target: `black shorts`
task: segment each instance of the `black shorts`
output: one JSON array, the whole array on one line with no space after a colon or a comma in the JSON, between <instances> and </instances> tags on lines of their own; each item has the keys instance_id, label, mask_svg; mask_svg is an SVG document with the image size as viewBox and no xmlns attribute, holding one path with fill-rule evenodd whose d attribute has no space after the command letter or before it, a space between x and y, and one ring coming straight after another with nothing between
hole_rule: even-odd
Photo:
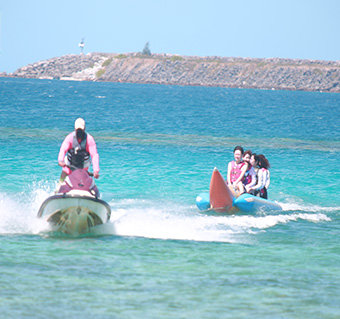
<instances>
[{"instance_id":1,"label":"black shorts","mask_svg":"<svg viewBox=\"0 0 340 319\"><path fill-rule=\"evenodd\" d=\"M254 195L265 199L268 199L268 195L266 187L264 187L260 190L256 190L254 193Z\"/></svg>"}]
</instances>

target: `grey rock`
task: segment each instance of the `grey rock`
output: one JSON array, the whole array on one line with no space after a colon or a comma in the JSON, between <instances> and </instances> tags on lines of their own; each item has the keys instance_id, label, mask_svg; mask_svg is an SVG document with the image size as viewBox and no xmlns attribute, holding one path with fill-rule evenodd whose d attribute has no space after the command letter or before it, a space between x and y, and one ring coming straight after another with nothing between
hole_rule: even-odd
<instances>
[{"instance_id":1,"label":"grey rock","mask_svg":"<svg viewBox=\"0 0 340 319\"><path fill-rule=\"evenodd\" d=\"M274 58L261 59L257 58L223 57L212 56L208 57L190 56L183 56L168 54L153 54L149 56L144 56L139 53L116 54L112 53L90 53L85 55L67 55L50 59L25 66L10 74L0 74L0 76L5 76L31 78L61 79L74 80L143 83L178 85L208 86L240 88L296 90L334 92L340 92L340 61L305 60Z\"/></svg>"}]
</instances>

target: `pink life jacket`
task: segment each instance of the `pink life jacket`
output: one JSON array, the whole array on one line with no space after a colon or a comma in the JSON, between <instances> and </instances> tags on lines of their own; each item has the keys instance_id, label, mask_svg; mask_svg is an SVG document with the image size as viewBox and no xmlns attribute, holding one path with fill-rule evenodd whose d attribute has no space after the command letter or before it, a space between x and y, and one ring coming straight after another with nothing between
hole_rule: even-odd
<instances>
[{"instance_id":1,"label":"pink life jacket","mask_svg":"<svg viewBox=\"0 0 340 319\"><path fill-rule=\"evenodd\" d=\"M238 179L241 174L241 170L242 168L245 163L243 162L242 162L238 164L234 161L231 162L231 166L230 179L231 183L235 182Z\"/></svg>"}]
</instances>

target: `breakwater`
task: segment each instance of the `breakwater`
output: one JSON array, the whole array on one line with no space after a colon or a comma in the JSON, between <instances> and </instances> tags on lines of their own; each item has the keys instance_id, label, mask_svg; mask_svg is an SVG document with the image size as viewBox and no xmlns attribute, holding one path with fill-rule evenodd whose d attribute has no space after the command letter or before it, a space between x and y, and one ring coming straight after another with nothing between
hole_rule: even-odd
<instances>
[{"instance_id":1,"label":"breakwater","mask_svg":"<svg viewBox=\"0 0 340 319\"><path fill-rule=\"evenodd\" d=\"M265 59L251 58L181 56L169 54L154 54L147 56L137 53L116 54L112 53L89 53L85 55L67 55L37 62L20 68L11 74L2 74L2 76L31 78L89 81L98 81L176 85L209 86L237 88L244 88L311 91L334 92L340 92L340 61L301 60L295 59L269 58Z\"/></svg>"}]
</instances>

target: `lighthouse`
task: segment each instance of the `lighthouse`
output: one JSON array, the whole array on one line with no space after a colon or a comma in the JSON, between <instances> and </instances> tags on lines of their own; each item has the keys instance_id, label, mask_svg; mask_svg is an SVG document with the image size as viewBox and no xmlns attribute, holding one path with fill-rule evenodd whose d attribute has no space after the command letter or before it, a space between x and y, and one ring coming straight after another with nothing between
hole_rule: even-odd
<instances>
[{"instance_id":1,"label":"lighthouse","mask_svg":"<svg viewBox=\"0 0 340 319\"><path fill-rule=\"evenodd\" d=\"M83 49L85 45L84 41L84 37L79 44L79 46L81 50L81 55L83 55Z\"/></svg>"}]
</instances>

